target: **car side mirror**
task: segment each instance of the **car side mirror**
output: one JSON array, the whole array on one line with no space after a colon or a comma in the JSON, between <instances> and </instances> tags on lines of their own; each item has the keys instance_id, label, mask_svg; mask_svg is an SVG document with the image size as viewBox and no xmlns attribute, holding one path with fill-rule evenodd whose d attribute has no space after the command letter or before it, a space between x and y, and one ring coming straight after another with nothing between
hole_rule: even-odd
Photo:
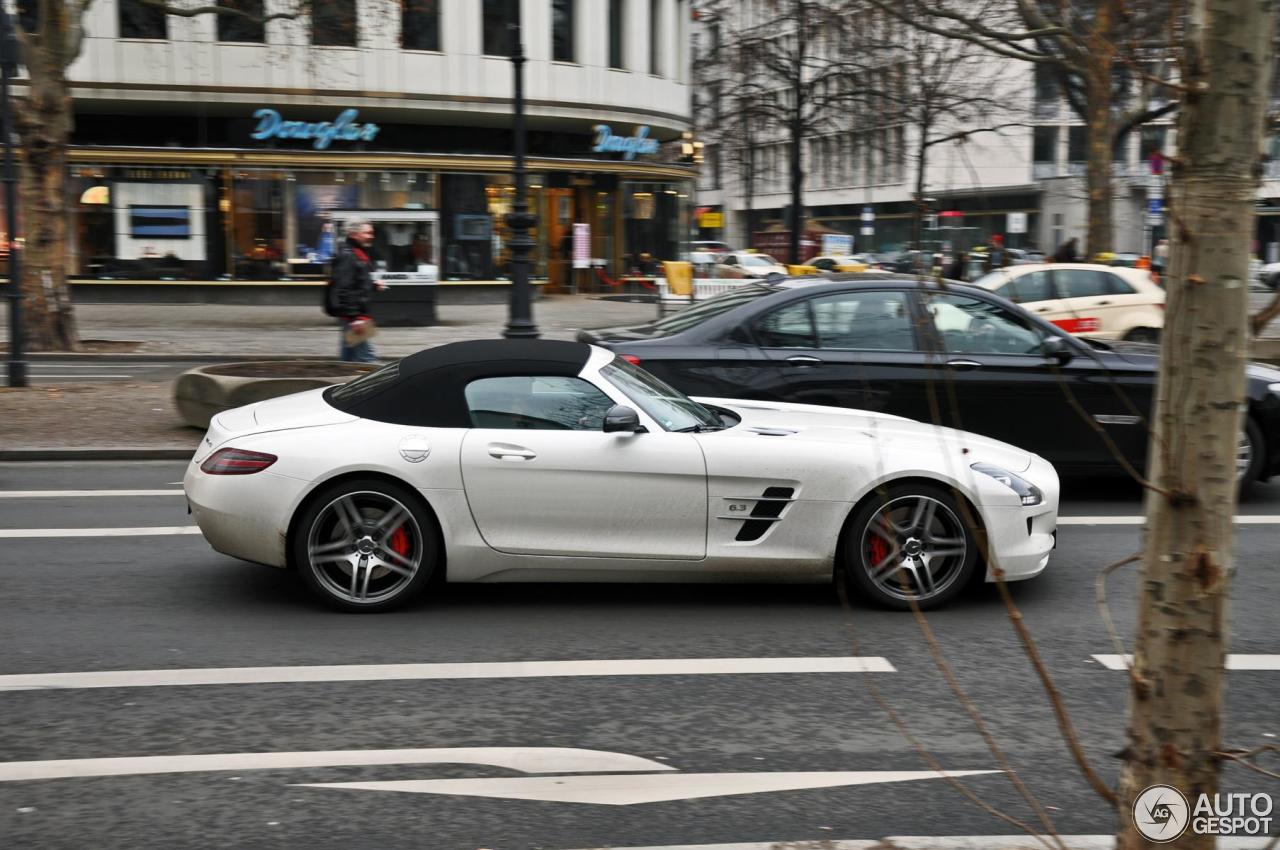
<instances>
[{"instance_id":1,"label":"car side mirror","mask_svg":"<svg viewBox=\"0 0 1280 850\"><path fill-rule=\"evenodd\" d=\"M614 405L606 412L603 424L603 432L618 432L641 433L648 431L641 425L637 412L633 409L623 405Z\"/></svg>"},{"instance_id":2,"label":"car side mirror","mask_svg":"<svg viewBox=\"0 0 1280 850\"><path fill-rule=\"evenodd\" d=\"M1066 340L1058 336L1049 336L1042 344L1042 352L1046 358L1056 360L1060 365L1064 365L1074 357L1074 353Z\"/></svg>"}]
</instances>

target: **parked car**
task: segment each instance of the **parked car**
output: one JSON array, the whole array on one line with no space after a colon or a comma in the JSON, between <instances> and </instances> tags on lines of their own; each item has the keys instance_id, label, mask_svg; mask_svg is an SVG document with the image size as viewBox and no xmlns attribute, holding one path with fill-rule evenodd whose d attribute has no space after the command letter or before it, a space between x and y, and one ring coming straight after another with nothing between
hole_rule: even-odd
<instances>
[{"instance_id":1,"label":"parked car","mask_svg":"<svg viewBox=\"0 0 1280 850\"><path fill-rule=\"evenodd\" d=\"M1027 448L1049 459L1061 472L1075 475L1120 474L1123 468L1094 426L1106 432L1126 461L1141 470L1146 464L1148 433L1145 420L1153 406L1159 350L1147 344L1078 338L985 288L881 273L856 275L856 279L801 279L777 284L755 283L654 324L580 332L579 339L615 349L678 389L691 394L819 404L895 414L926 421L961 427ZM1237 474L1242 485L1280 472L1280 370L1250 363L1247 382L1248 412L1240 435ZM1066 385L1082 413L1063 390Z\"/></svg>"},{"instance_id":2,"label":"parked car","mask_svg":"<svg viewBox=\"0 0 1280 850\"><path fill-rule=\"evenodd\" d=\"M376 611L402 604L440 579L454 582L599 580L697 581L770 577L788 581L830 582L835 577L885 607L936 606L956 595L983 564L988 546L1007 580L1031 578L1045 569L1055 539L1059 485L1052 465L1014 446L889 415L788 404L763 405L723 398L690 399L614 353L577 342L486 339L428 348L347 384L253 404L217 415L185 475L184 489L196 523L215 550L249 561L297 569L304 583L325 602L344 611ZM971 512L983 530L982 543L964 517Z\"/></svg>"},{"instance_id":3,"label":"parked car","mask_svg":"<svg viewBox=\"0 0 1280 850\"><path fill-rule=\"evenodd\" d=\"M821 272L861 272L866 271L870 268L871 264L867 256L859 253L854 255L826 255L815 257L807 261L806 265L812 266Z\"/></svg>"},{"instance_id":4,"label":"parked car","mask_svg":"<svg viewBox=\"0 0 1280 850\"><path fill-rule=\"evenodd\" d=\"M707 252L717 254L722 254L732 252L733 248L725 242L719 241L714 241L701 240L689 242L689 249L693 252Z\"/></svg>"},{"instance_id":5,"label":"parked car","mask_svg":"<svg viewBox=\"0 0 1280 850\"><path fill-rule=\"evenodd\" d=\"M1148 270L1085 264L1058 263L1046 266L1023 265L996 270L976 280L974 284L997 293L1071 333L1088 335L1102 339L1153 342L1158 341L1164 318L1165 292L1153 279Z\"/></svg>"},{"instance_id":6,"label":"parked car","mask_svg":"<svg viewBox=\"0 0 1280 850\"><path fill-rule=\"evenodd\" d=\"M718 261L721 265L730 267L740 272L743 277L764 279L773 274L787 275L787 268L768 254L744 252L732 252L720 256Z\"/></svg>"}]
</instances>

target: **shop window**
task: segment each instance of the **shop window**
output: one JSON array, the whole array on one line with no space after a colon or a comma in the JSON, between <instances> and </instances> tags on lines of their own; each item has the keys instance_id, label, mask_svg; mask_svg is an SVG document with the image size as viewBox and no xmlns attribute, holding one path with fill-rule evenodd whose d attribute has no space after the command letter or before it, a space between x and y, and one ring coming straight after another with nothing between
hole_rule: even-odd
<instances>
[{"instance_id":1,"label":"shop window","mask_svg":"<svg viewBox=\"0 0 1280 850\"><path fill-rule=\"evenodd\" d=\"M552 0L552 52L554 61L569 62L575 62L575 47L574 43L575 33L575 0Z\"/></svg>"},{"instance_id":2,"label":"shop window","mask_svg":"<svg viewBox=\"0 0 1280 850\"><path fill-rule=\"evenodd\" d=\"M613 69L624 69L623 44L623 34L625 23L625 0L609 0L609 67Z\"/></svg>"},{"instance_id":3,"label":"shop window","mask_svg":"<svg viewBox=\"0 0 1280 850\"><path fill-rule=\"evenodd\" d=\"M218 6L230 11L217 14L217 37L219 42L265 43L264 0L219 0Z\"/></svg>"},{"instance_id":4,"label":"shop window","mask_svg":"<svg viewBox=\"0 0 1280 850\"><path fill-rule=\"evenodd\" d=\"M440 51L440 0L402 0L401 33L402 48L409 50Z\"/></svg>"},{"instance_id":5,"label":"shop window","mask_svg":"<svg viewBox=\"0 0 1280 850\"><path fill-rule=\"evenodd\" d=\"M312 43L321 46L342 46L353 47L357 45L358 22L356 0L325 0L325 2L311 4L312 14Z\"/></svg>"},{"instance_id":6,"label":"shop window","mask_svg":"<svg viewBox=\"0 0 1280 850\"><path fill-rule=\"evenodd\" d=\"M687 192L670 183L628 183L623 183L623 228L625 241L623 247L624 267L629 271L644 274L655 274L661 271L661 261L678 259L682 254L681 242L687 239L687 228L683 229L681 223L689 220Z\"/></svg>"},{"instance_id":7,"label":"shop window","mask_svg":"<svg viewBox=\"0 0 1280 850\"><path fill-rule=\"evenodd\" d=\"M511 0L483 0L482 17L483 51L486 56L511 56L511 34L509 28L511 22Z\"/></svg>"},{"instance_id":8,"label":"shop window","mask_svg":"<svg viewBox=\"0 0 1280 850\"><path fill-rule=\"evenodd\" d=\"M167 17L164 10L137 0L119 0L118 5L120 38L141 39L167 39Z\"/></svg>"},{"instance_id":9,"label":"shop window","mask_svg":"<svg viewBox=\"0 0 1280 850\"><path fill-rule=\"evenodd\" d=\"M277 172L238 172L234 178L230 204L229 251L233 276L238 279L271 280L287 276L288 268L285 247L285 175Z\"/></svg>"}]
</instances>

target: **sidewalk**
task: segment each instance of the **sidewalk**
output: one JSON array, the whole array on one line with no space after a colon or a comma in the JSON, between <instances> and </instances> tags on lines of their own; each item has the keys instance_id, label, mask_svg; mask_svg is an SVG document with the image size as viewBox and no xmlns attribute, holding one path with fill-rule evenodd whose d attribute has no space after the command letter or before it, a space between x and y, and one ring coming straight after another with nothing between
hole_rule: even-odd
<instances>
[{"instance_id":1,"label":"sidewalk","mask_svg":"<svg viewBox=\"0 0 1280 850\"><path fill-rule=\"evenodd\" d=\"M0 386L0 459L84 458L79 450L91 450L87 457L190 457L202 432L183 426L171 401L171 381L55 384L41 383L21 390ZM81 338L89 351L100 350L103 357L144 359L190 357L213 360L323 358L337 359L338 333L335 322L315 308L201 304L181 305L112 305L78 305L75 311ZM383 358L401 357L423 348L452 341L500 337L507 321L507 304L453 305L440 308L441 325L421 328L383 328L375 340L376 352ZM656 304L565 295L546 297L534 303L533 316L544 339L572 339L579 328L641 323L656 317ZM93 341L112 341L116 345L95 346ZM41 355L76 359L85 355ZM0 339L7 344L7 322Z\"/></svg>"}]
</instances>

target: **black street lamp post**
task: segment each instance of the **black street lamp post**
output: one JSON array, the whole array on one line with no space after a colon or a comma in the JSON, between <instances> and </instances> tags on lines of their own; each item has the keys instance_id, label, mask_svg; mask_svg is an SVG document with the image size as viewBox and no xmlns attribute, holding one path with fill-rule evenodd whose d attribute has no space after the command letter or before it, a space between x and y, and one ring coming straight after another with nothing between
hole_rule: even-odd
<instances>
[{"instance_id":1,"label":"black street lamp post","mask_svg":"<svg viewBox=\"0 0 1280 850\"><path fill-rule=\"evenodd\" d=\"M9 263L9 335L10 351L8 365L8 384L11 388L28 386L27 364L23 358L23 337L21 317L22 294L20 253L17 243L15 178L12 152L13 124L10 100L11 81L17 66L17 44L10 17L4 6L0 3L0 130L3 134L3 176Z\"/></svg>"},{"instance_id":2,"label":"black street lamp post","mask_svg":"<svg viewBox=\"0 0 1280 850\"><path fill-rule=\"evenodd\" d=\"M510 232L511 278L510 316L503 337L510 338L537 338L539 333L532 316L532 303L529 280L529 258L535 243L529 234L537 219L529 212L527 198L525 158L526 138L524 116L523 67L525 60L522 44L520 0L512 0L509 26L511 37L511 58L514 74L514 119L513 124L515 197L512 212L505 217Z\"/></svg>"}]
</instances>

